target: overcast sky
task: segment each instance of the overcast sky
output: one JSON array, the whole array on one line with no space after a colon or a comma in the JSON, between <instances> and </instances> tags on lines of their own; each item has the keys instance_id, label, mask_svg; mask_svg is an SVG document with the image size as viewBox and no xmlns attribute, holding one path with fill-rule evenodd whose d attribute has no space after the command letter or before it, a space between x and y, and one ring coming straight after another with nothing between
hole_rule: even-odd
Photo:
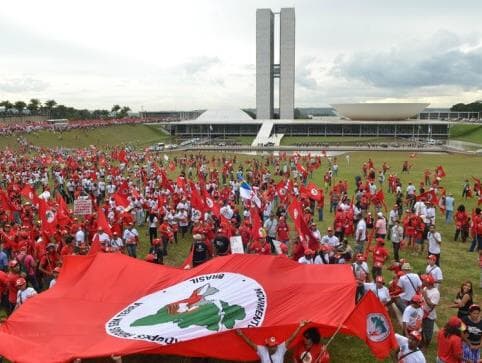
<instances>
[{"instance_id":1,"label":"overcast sky","mask_svg":"<svg viewBox=\"0 0 482 363\"><path fill-rule=\"evenodd\" d=\"M420 0L391 1L383 0L330 0L276 1L246 0L106 1L31 0L27 1L11 1L3 5L0 17L0 100L54 99L59 103L90 109L109 108L114 104L128 105L134 110L154 110L241 107L255 107L255 8L268 7L278 12L281 7L296 7L296 107L325 106L331 103L344 102L421 101L430 102L432 107L450 106L458 102L471 102L482 98L482 1Z\"/></svg>"}]
</instances>

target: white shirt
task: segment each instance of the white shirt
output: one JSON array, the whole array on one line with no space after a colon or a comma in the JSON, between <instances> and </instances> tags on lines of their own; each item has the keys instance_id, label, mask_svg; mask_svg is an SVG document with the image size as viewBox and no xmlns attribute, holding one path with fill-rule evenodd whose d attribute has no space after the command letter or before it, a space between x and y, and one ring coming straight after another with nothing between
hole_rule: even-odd
<instances>
[{"instance_id":1,"label":"white shirt","mask_svg":"<svg viewBox=\"0 0 482 363\"><path fill-rule=\"evenodd\" d=\"M440 301L440 293L438 289L434 287L430 289L429 290L426 286L424 290L427 294L427 298L429 299L431 304L438 305ZM428 318L434 321L437 317L436 310L436 306L432 308L428 306L426 302L424 302L422 306L423 310L428 313Z\"/></svg>"},{"instance_id":2,"label":"white shirt","mask_svg":"<svg viewBox=\"0 0 482 363\"><path fill-rule=\"evenodd\" d=\"M28 287L24 290L18 290L17 293L17 306L19 306L26 302L25 301L34 296L38 294L37 293L32 287Z\"/></svg>"},{"instance_id":3,"label":"white shirt","mask_svg":"<svg viewBox=\"0 0 482 363\"><path fill-rule=\"evenodd\" d=\"M284 356L287 350L285 343L284 342L277 346L277 349L275 353L270 357L268 349L266 346L258 345L256 350L259 357L261 363L283 363L284 361Z\"/></svg>"},{"instance_id":4,"label":"white shirt","mask_svg":"<svg viewBox=\"0 0 482 363\"><path fill-rule=\"evenodd\" d=\"M85 234L83 230L79 230L76 232L75 239L78 244L84 243L85 241Z\"/></svg>"},{"instance_id":5,"label":"white shirt","mask_svg":"<svg viewBox=\"0 0 482 363\"><path fill-rule=\"evenodd\" d=\"M361 219L358 223L356 229L356 240L359 241L365 241L366 239L366 230L367 228L366 223L364 219Z\"/></svg>"},{"instance_id":6,"label":"white shirt","mask_svg":"<svg viewBox=\"0 0 482 363\"><path fill-rule=\"evenodd\" d=\"M422 325L422 321L424 313L422 308L416 308L411 305L408 305L405 309L402 316L402 322L406 324L407 328L410 330L414 330L421 331Z\"/></svg>"},{"instance_id":7,"label":"white shirt","mask_svg":"<svg viewBox=\"0 0 482 363\"><path fill-rule=\"evenodd\" d=\"M304 256L303 256L298 259L298 263L303 264L323 264L323 262L320 256L319 255L315 255L317 256L313 259L308 259Z\"/></svg>"},{"instance_id":8,"label":"white shirt","mask_svg":"<svg viewBox=\"0 0 482 363\"><path fill-rule=\"evenodd\" d=\"M371 282L373 283L364 283L365 292L371 291L377 296L380 301L384 304L388 303L391 300L388 288L384 286L381 287L383 288L377 288L376 283Z\"/></svg>"},{"instance_id":9,"label":"white shirt","mask_svg":"<svg viewBox=\"0 0 482 363\"><path fill-rule=\"evenodd\" d=\"M56 283L56 279L52 279L49 284L49 289L53 287L53 285L54 287Z\"/></svg>"},{"instance_id":10,"label":"white shirt","mask_svg":"<svg viewBox=\"0 0 482 363\"><path fill-rule=\"evenodd\" d=\"M431 275L434 279L436 281L435 286L436 287L438 288L439 284L439 283L436 282L439 281L441 282L443 280L443 276L442 271L440 267L434 264L433 266L428 265L426 268L426 274L427 274Z\"/></svg>"},{"instance_id":11,"label":"white shirt","mask_svg":"<svg viewBox=\"0 0 482 363\"><path fill-rule=\"evenodd\" d=\"M408 274L401 276L397 284L397 285L403 289L403 293L399 294L401 299L409 302L416 293L415 289L419 289L422 285L422 283L418 275L414 273L408 273Z\"/></svg>"},{"instance_id":12,"label":"white shirt","mask_svg":"<svg viewBox=\"0 0 482 363\"><path fill-rule=\"evenodd\" d=\"M439 232L435 232L435 233L428 232L427 237L429 244L429 248L428 250L430 254L440 254L441 249L440 251L441 236Z\"/></svg>"},{"instance_id":13,"label":"white shirt","mask_svg":"<svg viewBox=\"0 0 482 363\"><path fill-rule=\"evenodd\" d=\"M398 344L400 348L397 359L398 358L399 359L404 356L406 357L402 358L403 362L404 363L426 363L426 360L423 354L420 350L418 350L413 353L407 354L412 351L409 347L408 344L408 338L405 337L396 333L395 336Z\"/></svg>"},{"instance_id":14,"label":"white shirt","mask_svg":"<svg viewBox=\"0 0 482 363\"><path fill-rule=\"evenodd\" d=\"M334 236L330 236L326 235L322 237L321 242L322 244L326 244L330 246L331 247L337 247L340 243L340 242L337 236L333 235Z\"/></svg>"}]
</instances>

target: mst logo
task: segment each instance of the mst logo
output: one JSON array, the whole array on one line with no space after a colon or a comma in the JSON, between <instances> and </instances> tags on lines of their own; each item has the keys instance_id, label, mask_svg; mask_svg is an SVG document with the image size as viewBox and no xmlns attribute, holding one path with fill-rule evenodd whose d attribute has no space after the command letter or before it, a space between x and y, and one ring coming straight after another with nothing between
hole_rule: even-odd
<instances>
[{"instance_id":1,"label":"mst logo","mask_svg":"<svg viewBox=\"0 0 482 363\"><path fill-rule=\"evenodd\" d=\"M263 322L267 305L266 292L255 280L237 273L216 273L197 276L170 287L145 296L131 304L107 322L105 327L108 334L121 338L150 341L165 345L192 339L240 327L259 327Z\"/></svg>"},{"instance_id":2,"label":"mst logo","mask_svg":"<svg viewBox=\"0 0 482 363\"><path fill-rule=\"evenodd\" d=\"M367 315L367 336L371 341L376 342L381 342L385 340L390 334L390 327L389 323L384 315L380 313L372 313Z\"/></svg>"}]
</instances>

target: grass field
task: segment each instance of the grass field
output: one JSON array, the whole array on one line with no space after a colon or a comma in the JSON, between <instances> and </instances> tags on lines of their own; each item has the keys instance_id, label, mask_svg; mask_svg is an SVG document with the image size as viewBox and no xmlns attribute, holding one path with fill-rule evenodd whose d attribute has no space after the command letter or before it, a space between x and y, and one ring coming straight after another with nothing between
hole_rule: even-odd
<instances>
[{"instance_id":1,"label":"grass field","mask_svg":"<svg viewBox=\"0 0 482 363\"><path fill-rule=\"evenodd\" d=\"M444 324L448 317L456 313L455 309L447 308L452 302L459 288L461 282L468 279L474 283L475 293L474 301L480 301L478 258L476 254L467 252L468 245L453 241L454 224L446 225L441 216L437 213L437 226L442 235L443 239L441 266L444 273L444 282L441 288L442 301L437 309L439 327ZM456 200L456 204L465 203L469 211L475 206L475 200L462 201L460 195L464 178L472 176L482 177L482 158L456 155L436 154L419 154L413 159L409 159L413 166L409 174L401 175L404 186L410 181L417 185L423 178L423 172L425 168L433 169L441 163L448 174L443 183L447 190L454 193ZM408 153L392 153L388 155L381 152L360 153L351 153L350 165L346 165L345 158L341 157L339 162L340 168L338 179L348 180L349 185L353 185L354 177L361 174L360 165L370 157L374 160L376 166L380 166L385 160L391 167L391 171L400 175L402 162L408 159ZM355 338L343 336L337 336L330 347L333 362L371 362L375 361L364 344ZM170 246L169 254L165 260L166 264L179 265L184 261L191 241L188 237L180 240L179 244ZM406 251L402 251L402 256L408 259L417 273L424 270L426 261L425 256L413 256ZM141 244L139 256L143 257L147 252L148 243L146 228L141 228L142 234ZM325 220L317 224L323 233L332 221L332 217L325 208ZM326 162L313 175L311 180L321 185L321 177L327 166ZM155 358L139 357L131 357L125 361L134 362L155 361ZM435 341L428 353L428 362L434 362L435 346ZM388 207L393 203L393 198L390 194L386 193ZM243 162L248 158L238 154L239 162ZM175 358L172 362L182 362L183 360ZM385 277L389 280L390 276L386 273ZM175 176L177 171L170 175Z\"/></svg>"},{"instance_id":2,"label":"grass field","mask_svg":"<svg viewBox=\"0 0 482 363\"><path fill-rule=\"evenodd\" d=\"M351 192L355 175L361 175L361 164L370 158L380 167L385 160L391 167L391 172L400 175L404 186L411 180L416 186L423 178L423 171L427 168L432 170L439 165L443 165L447 174L442 184L449 191L454 193L457 205L464 202L469 211L475 206L475 200L462 201L460 196L464 179L473 176L482 178L482 157L441 154L419 154L411 160L407 153L357 152L350 154L350 164L347 165L344 156L340 157L338 179L348 180ZM439 317L437 323L441 327L449 317L456 313L455 309L448 308L460 286L461 282L468 279L474 283L475 292L474 301L480 301L478 258L475 253L467 253L468 245L453 241L454 224L446 225L441 216L437 213L437 226L443 237L441 265L444 275L444 282L441 288L442 301L437 311ZM127 143L146 146L155 142L166 142L162 133L148 126L118 126L110 128L84 131L74 131L63 133L62 137L43 132L27 136L30 141L37 145L52 146L62 145L68 147L95 145L122 145ZM329 349L333 362L374 362L375 360L363 343L356 338L339 335L335 338ZM171 245L165 263L171 265L180 265L187 255L191 240L187 237L180 240L179 244ZM177 363L190 361L190 359L140 356L125 357L125 362L170 362ZM414 256L402 250L402 257L407 257L416 272L424 270L426 259L422 256ZM146 227L139 227L141 238L139 254L142 259L146 254L149 246ZM322 186L322 175L327 169L327 161L309 179ZM317 224L323 233L333 219L325 207L325 220ZM413 166L408 174L401 175L401 167L404 160L409 160ZM0 137L0 147L16 144L13 138ZM434 362L436 342L433 342L427 357L428 362ZM254 157L237 154L239 162L243 162ZM385 192L389 208L393 203L393 196ZM460 131L453 135L459 137L464 133ZM480 128L467 134L481 132ZM174 177L179 171L177 170L170 175ZM91 361L110 361L99 359ZM306 142L307 138L303 138L301 142ZM391 277L386 273L385 278Z\"/></svg>"},{"instance_id":3,"label":"grass field","mask_svg":"<svg viewBox=\"0 0 482 363\"><path fill-rule=\"evenodd\" d=\"M142 148L158 142L171 143L172 137L166 135L160 130L152 126L144 125L121 125L94 129L73 130L62 132L55 132L43 131L35 132L25 135L26 139L31 143L35 145L47 147L66 147L70 148L81 147L86 147L93 145L100 147L131 145ZM0 136L0 148L17 146L16 136Z\"/></svg>"},{"instance_id":4,"label":"grass field","mask_svg":"<svg viewBox=\"0 0 482 363\"><path fill-rule=\"evenodd\" d=\"M482 125L455 125L450 128L450 139L458 140L480 144L482 144Z\"/></svg>"},{"instance_id":5,"label":"grass field","mask_svg":"<svg viewBox=\"0 0 482 363\"><path fill-rule=\"evenodd\" d=\"M352 145L361 143L365 143L396 142L397 138L377 137L361 137L339 136L331 136L327 137L319 136L284 136L281 141L281 145L293 145L311 143L320 143L333 144L342 143L345 145Z\"/></svg>"}]
</instances>

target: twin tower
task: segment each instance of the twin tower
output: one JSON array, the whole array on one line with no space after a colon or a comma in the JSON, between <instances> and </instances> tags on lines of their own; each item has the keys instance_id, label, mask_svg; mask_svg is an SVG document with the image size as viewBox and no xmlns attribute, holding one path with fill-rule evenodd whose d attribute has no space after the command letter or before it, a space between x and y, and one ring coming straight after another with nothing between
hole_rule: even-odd
<instances>
[{"instance_id":1,"label":"twin tower","mask_svg":"<svg viewBox=\"0 0 482 363\"><path fill-rule=\"evenodd\" d=\"M294 119L294 113L295 60L295 13L294 8L282 8L280 13L273 13L271 9L257 9L256 16L256 109L257 119L274 119L274 79L279 77L279 119ZM279 35L279 64L275 64L274 54L275 36L275 15L279 15L280 28Z\"/></svg>"}]
</instances>

